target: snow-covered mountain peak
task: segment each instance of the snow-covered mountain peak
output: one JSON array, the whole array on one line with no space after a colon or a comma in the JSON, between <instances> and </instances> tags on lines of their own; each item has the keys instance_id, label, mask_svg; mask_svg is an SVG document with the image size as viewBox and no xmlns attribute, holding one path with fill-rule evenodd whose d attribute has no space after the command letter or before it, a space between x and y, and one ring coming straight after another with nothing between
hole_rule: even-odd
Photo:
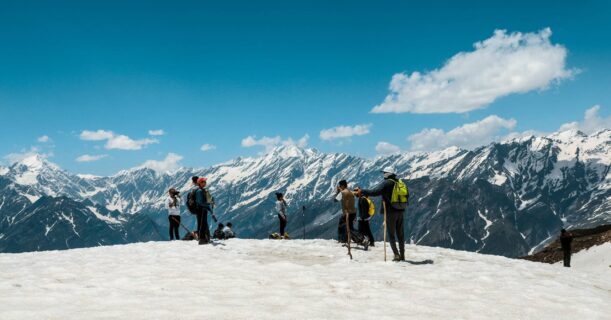
<instances>
[{"instance_id":1,"label":"snow-covered mountain peak","mask_svg":"<svg viewBox=\"0 0 611 320\"><path fill-rule=\"evenodd\" d=\"M8 173L9 169L7 167L1 166L0 167L0 176L2 176Z\"/></svg>"},{"instance_id":2,"label":"snow-covered mountain peak","mask_svg":"<svg viewBox=\"0 0 611 320\"><path fill-rule=\"evenodd\" d=\"M38 154L31 154L12 164L11 167L25 166L30 170L39 170L45 167L51 168L55 170L59 170L59 167L53 163L47 160L45 156Z\"/></svg>"},{"instance_id":3,"label":"snow-covered mountain peak","mask_svg":"<svg viewBox=\"0 0 611 320\"><path fill-rule=\"evenodd\" d=\"M293 158L302 158L308 156L312 156L318 153L318 151L314 149L302 148L298 146L292 145L283 145L275 148L265 156L268 157Z\"/></svg>"}]
</instances>

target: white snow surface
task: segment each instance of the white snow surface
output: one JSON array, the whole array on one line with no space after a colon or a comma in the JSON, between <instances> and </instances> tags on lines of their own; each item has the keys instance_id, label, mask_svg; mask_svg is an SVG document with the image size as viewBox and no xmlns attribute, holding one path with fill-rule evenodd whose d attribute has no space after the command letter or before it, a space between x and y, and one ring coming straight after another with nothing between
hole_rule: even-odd
<instances>
[{"instance_id":1,"label":"white snow surface","mask_svg":"<svg viewBox=\"0 0 611 320\"><path fill-rule=\"evenodd\" d=\"M611 311L611 278L607 272L588 272L526 261L445 249L407 245L406 258L411 261L434 260L433 264L415 265L408 263L384 262L382 244L369 251L353 250L354 260L350 261L344 248L330 240L249 240L233 239L216 245L198 246L196 242L155 242L72 250L0 255L0 319L319 319L607 319Z\"/></svg>"},{"instance_id":2,"label":"white snow surface","mask_svg":"<svg viewBox=\"0 0 611 320\"><path fill-rule=\"evenodd\" d=\"M592 272L597 272L601 271L606 272L607 276L611 278L611 243L608 242L601 245L595 246L588 249L580 251L572 255L571 260L571 268L583 271ZM563 262L561 261L555 264L556 266L563 267Z\"/></svg>"}]
</instances>

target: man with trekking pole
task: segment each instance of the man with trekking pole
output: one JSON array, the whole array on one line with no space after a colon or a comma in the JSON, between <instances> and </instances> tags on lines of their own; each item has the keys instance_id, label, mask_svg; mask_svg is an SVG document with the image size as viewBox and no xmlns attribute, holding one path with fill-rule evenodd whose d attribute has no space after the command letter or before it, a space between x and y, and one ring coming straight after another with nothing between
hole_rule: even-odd
<instances>
[{"instance_id":1,"label":"man with trekking pole","mask_svg":"<svg viewBox=\"0 0 611 320\"><path fill-rule=\"evenodd\" d=\"M338 185L336 189L336 196L335 200L340 202L342 210L342 215L339 220L338 227L338 240L343 243L342 235L344 227L346 233L345 242L347 245L349 258L352 259L351 248L351 233L353 230L353 224L356 217L355 195L348 189L348 184L346 180L341 180Z\"/></svg>"},{"instance_id":2,"label":"man with trekking pole","mask_svg":"<svg viewBox=\"0 0 611 320\"><path fill-rule=\"evenodd\" d=\"M408 203L409 192L407 187L401 179L398 179L394 168L388 167L381 171L385 179L380 184L373 189L356 189L364 196L369 196L373 197L378 196L382 196L383 210L385 221L385 237L386 239L386 231L389 235L390 245L394 255L393 262L405 261L404 217L404 213ZM397 239L399 243L399 249L396 243Z\"/></svg>"}]
</instances>

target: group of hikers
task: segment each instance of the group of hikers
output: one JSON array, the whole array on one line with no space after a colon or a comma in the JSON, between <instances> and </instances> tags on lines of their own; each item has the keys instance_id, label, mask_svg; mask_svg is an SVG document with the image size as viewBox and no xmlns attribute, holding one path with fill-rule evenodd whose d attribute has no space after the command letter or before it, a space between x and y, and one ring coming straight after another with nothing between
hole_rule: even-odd
<instances>
[{"instance_id":1,"label":"group of hikers","mask_svg":"<svg viewBox=\"0 0 611 320\"><path fill-rule=\"evenodd\" d=\"M363 245L366 251L370 246L375 246L375 240L370 226L370 222L376 212L374 203L368 197L382 197L382 205L381 211L385 214L386 231L389 237L389 242L394 255L393 261L405 261L404 213L407 206L409 194L408 188L402 180L398 179L395 171L391 166L381 171L384 179L377 187L370 189L355 188L350 191L347 180L340 180L336 189L335 200L341 204L341 214L338 223L338 241L344 243L349 247L349 242L353 241L357 244ZM278 239L289 239L289 235L285 230L288 221L287 214L287 206L283 193L276 193L276 204L275 208L279 221L279 233L273 233L269 238ZM357 218L358 212L358 229L354 229L354 222Z\"/></svg>"},{"instance_id":2,"label":"group of hikers","mask_svg":"<svg viewBox=\"0 0 611 320\"><path fill-rule=\"evenodd\" d=\"M385 223L389 242L394 255L393 261L400 261L405 260L403 217L408 201L409 192L404 182L397 178L396 172L391 166L381 171L384 179L378 186L372 189L362 189L358 187L350 190L346 180L341 180L336 188L335 201L340 203L342 212L338 224L338 241L344 243L350 248L349 243L353 241L367 250L369 246L375 246L374 236L370 227L370 221L376 212L374 203L368 197L381 197ZM189 192L186 203L189 211L197 217L197 231L189 232L185 239L198 239L200 244L207 244L211 242L211 238L208 223L208 213L217 224L219 222L213 212L215 202L207 187L207 178L194 176L192 180L193 187ZM173 188L168 191L169 197L167 202L170 240L179 239L179 227L183 226L180 217L180 193ZM275 210L279 220L279 233L274 233L269 238L280 239L290 239L289 234L285 231L288 221L288 206L282 193L278 192L276 196ZM224 225L220 222L213 234L213 239L227 239L235 237L231 222ZM358 211L358 229L354 229L354 223L357 218Z\"/></svg>"},{"instance_id":3,"label":"group of hikers","mask_svg":"<svg viewBox=\"0 0 611 320\"><path fill-rule=\"evenodd\" d=\"M375 239L369 223L376 213L376 208L370 197L381 197L382 207L380 211L384 214L385 234L385 242L387 233L389 243L394 255L393 261L405 261L404 214L408 203L409 191L404 182L398 178L394 168L388 167L381 171L384 180L372 189L364 189L357 187L351 190L346 180L340 180L337 186L334 200L340 203L342 213L339 218L337 240L350 248L350 241L363 246L366 250L371 246L375 246ZM173 188L168 191L169 195L167 203L170 240L179 239L179 226L189 231L184 240L199 240L199 244L209 244L211 240L208 223L208 212L218 225L213 234L214 239L222 240L236 237L232 223L219 223L213 212L215 202L207 187L207 178L195 176L191 178L193 185L186 202L189 212L196 216L197 222L197 231L190 232L181 222L180 209L181 205L179 192ZM279 233L272 233L269 239L291 239L285 229L289 220L287 214L288 206L282 193L276 192L275 210L279 221ZM564 267L570 267L572 234L562 228L560 239L564 257ZM358 230L353 227L358 214Z\"/></svg>"},{"instance_id":4,"label":"group of hikers","mask_svg":"<svg viewBox=\"0 0 611 320\"><path fill-rule=\"evenodd\" d=\"M191 178L193 186L188 195L187 202L187 207L190 213L196 216L197 222L197 226L196 231L191 231L182 224L180 215L181 211L180 192L173 188L168 191L169 197L167 203L169 226L169 240L180 240L179 229L180 225L189 232L183 240L199 240L199 244L206 244L210 243L211 239L208 223L208 213L210 213L214 221L218 222L217 217L213 214L214 200L207 188L207 178L195 176ZM231 221L225 225L220 222L213 234L214 239L228 239L236 237Z\"/></svg>"}]
</instances>

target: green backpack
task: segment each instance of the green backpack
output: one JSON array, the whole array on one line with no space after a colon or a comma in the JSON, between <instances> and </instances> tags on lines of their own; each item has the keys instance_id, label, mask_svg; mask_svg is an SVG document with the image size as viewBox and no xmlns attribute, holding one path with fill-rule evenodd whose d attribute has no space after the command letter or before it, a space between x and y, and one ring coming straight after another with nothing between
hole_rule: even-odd
<instances>
[{"instance_id":1,"label":"green backpack","mask_svg":"<svg viewBox=\"0 0 611 320\"><path fill-rule=\"evenodd\" d=\"M395 183L393 189L391 197L391 206L398 210L403 210L407 208L409 196L409 192L408 188L404 182L400 179L396 180L390 180Z\"/></svg>"}]
</instances>

